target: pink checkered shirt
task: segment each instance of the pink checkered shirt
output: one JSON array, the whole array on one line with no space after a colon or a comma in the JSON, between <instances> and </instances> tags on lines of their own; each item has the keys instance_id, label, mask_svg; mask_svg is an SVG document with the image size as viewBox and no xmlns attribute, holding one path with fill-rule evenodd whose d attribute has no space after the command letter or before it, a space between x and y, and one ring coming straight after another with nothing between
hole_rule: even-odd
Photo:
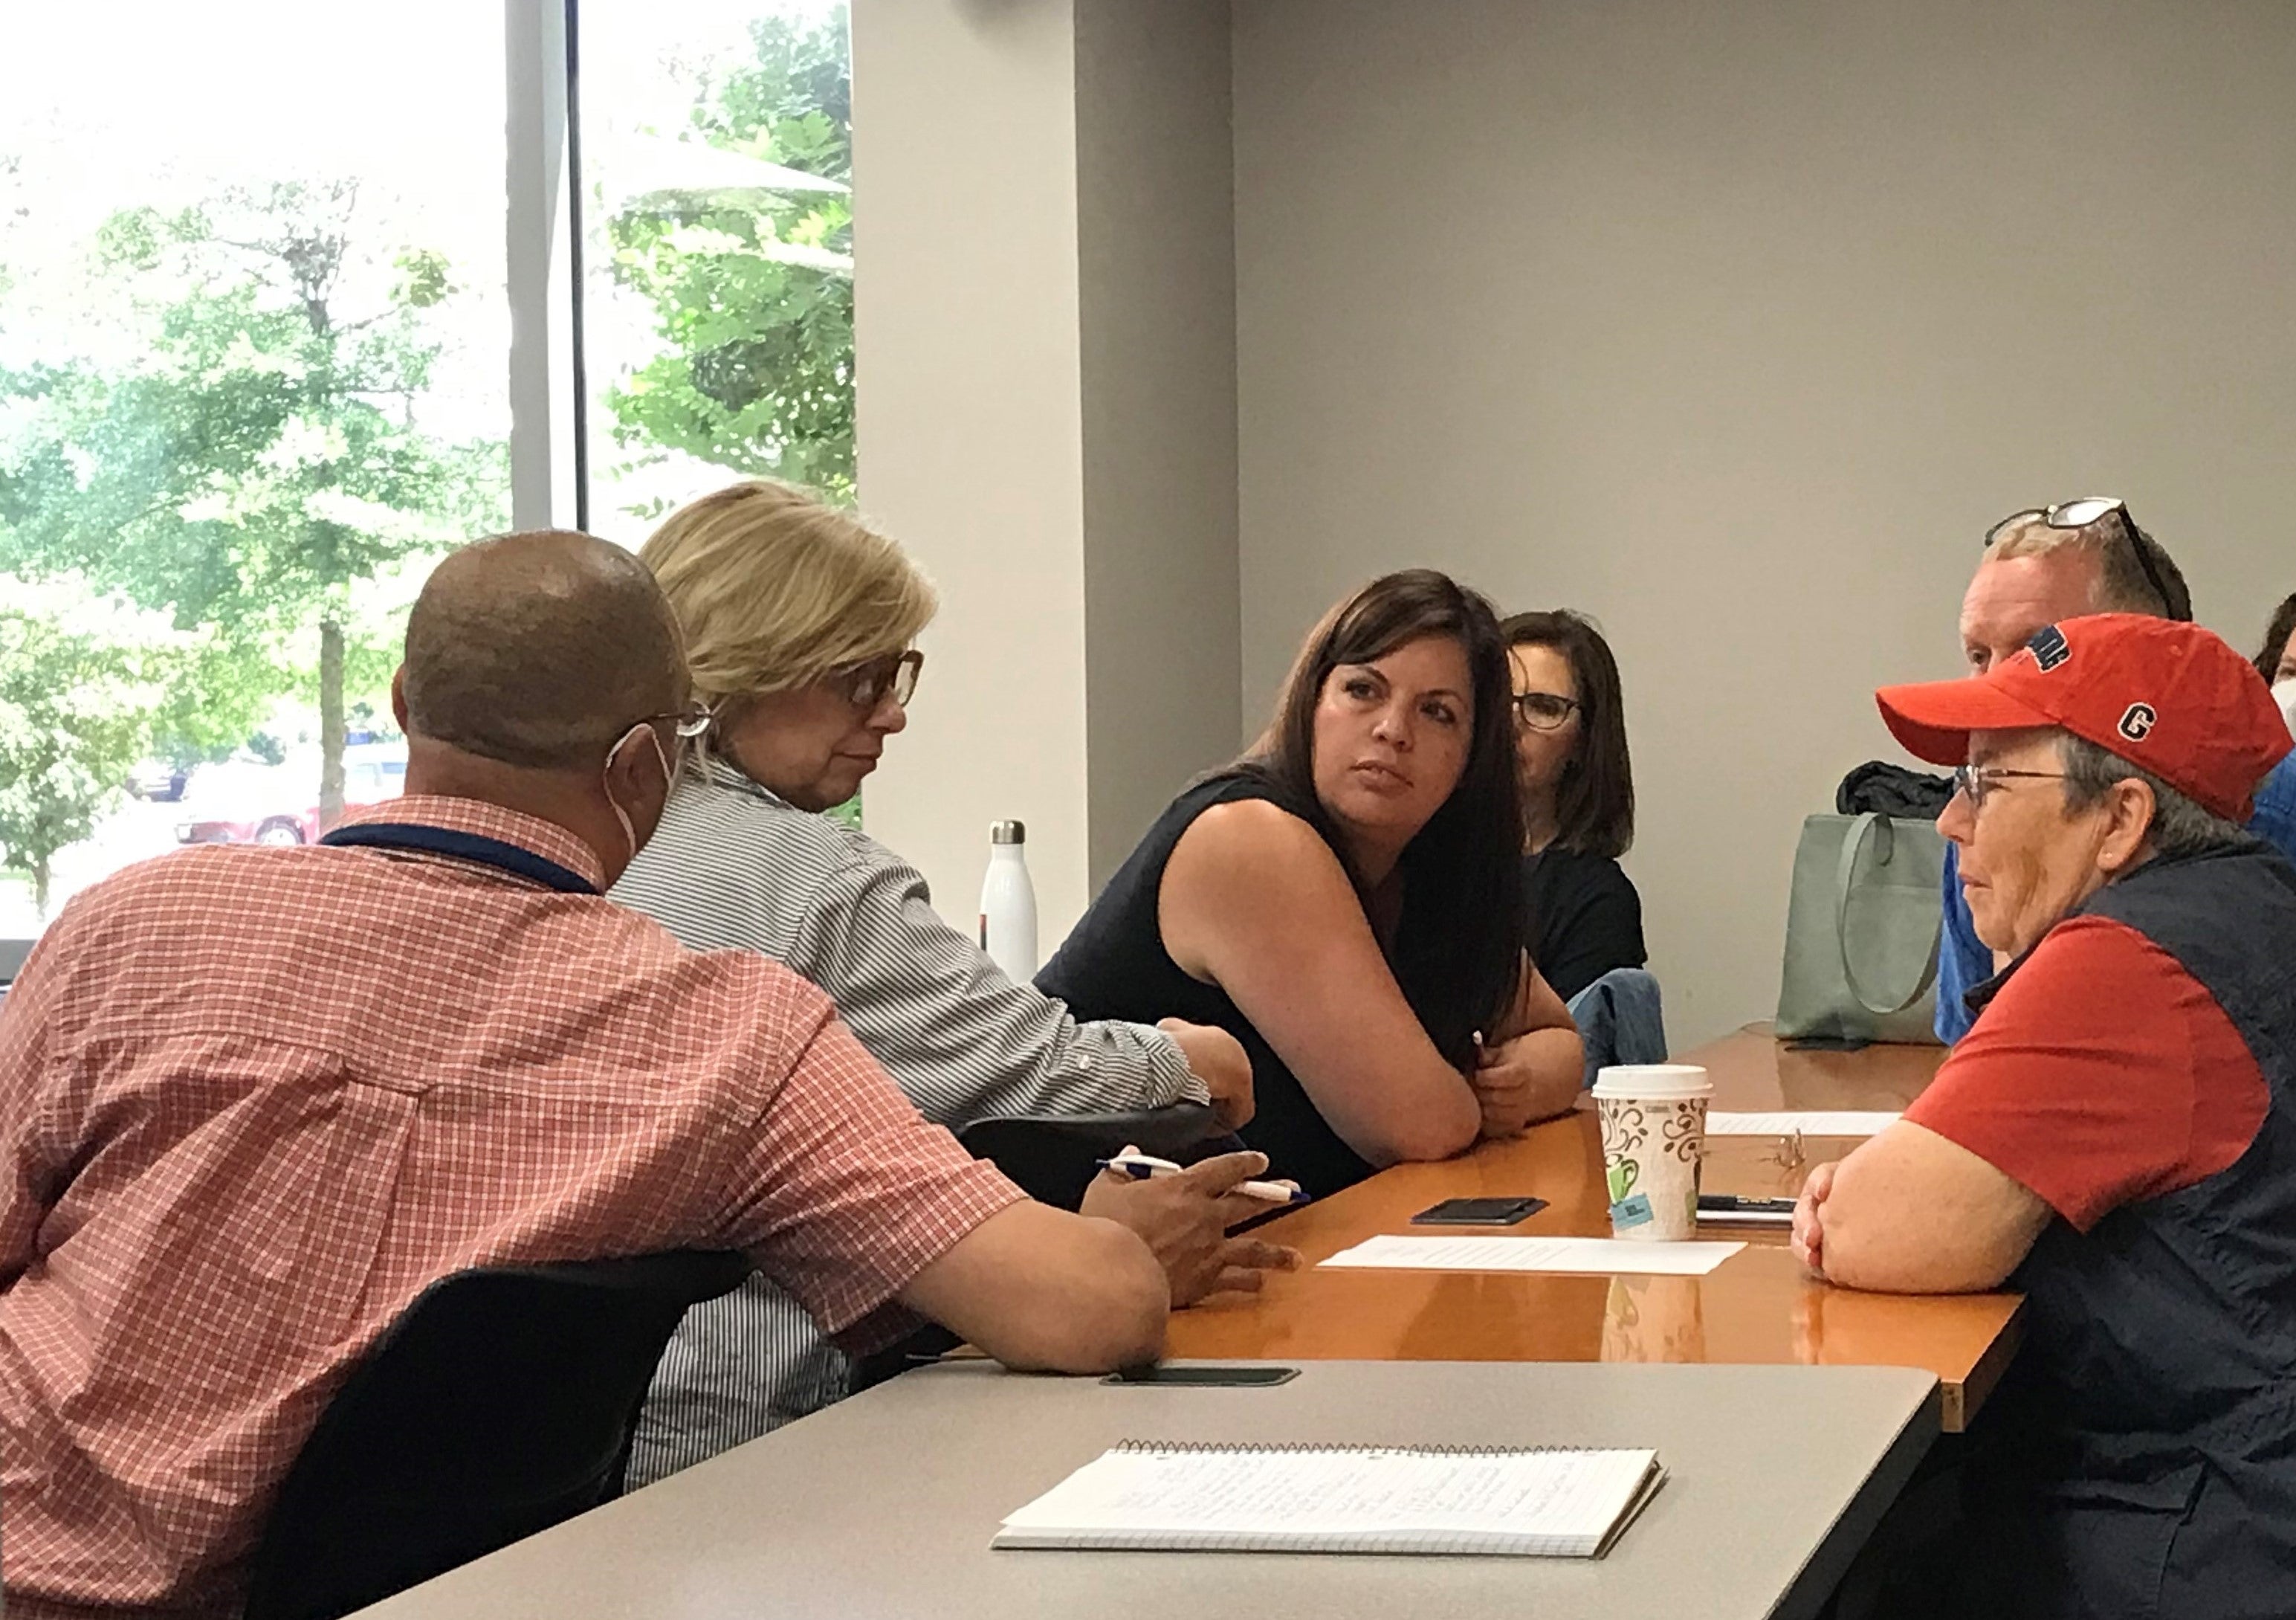
<instances>
[{"instance_id":1,"label":"pink checkered shirt","mask_svg":"<svg viewBox=\"0 0 2296 1620\"><path fill-rule=\"evenodd\" d=\"M348 1367L428 1282L460 1268L708 1247L742 1249L849 1346L880 1343L906 1324L891 1295L1019 1192L909 1106L808 983L750 952L687 952L660 926L601 897L562 893L473 863L357 848L193 847L125 871L70 902L0 1003L0 1501L10 1620L126 1607L164 1614L235 1615L268 1498ZM456 829L517 844L595 882L595 856L556 826L468 800L409 797L356 817Z\"/></svg>"}]
</instances>

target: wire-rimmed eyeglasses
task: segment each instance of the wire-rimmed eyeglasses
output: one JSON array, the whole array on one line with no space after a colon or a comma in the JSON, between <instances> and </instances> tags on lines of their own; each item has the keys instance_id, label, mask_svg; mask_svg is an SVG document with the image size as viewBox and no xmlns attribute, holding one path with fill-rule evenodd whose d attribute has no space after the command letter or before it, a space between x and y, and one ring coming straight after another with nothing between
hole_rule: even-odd
<instances>
[{"instance_id":1,"label":"wire-rimmed eyeglasses","mask_svg":"<svg viewBox=\"0 0 2296 1620\"><path fill-rule=\"evenodd\" d=\"M1955 768L1952 774L1956 789L1968 800L1972 811L1981 809L1987 795L1998 783L2010 779L2065 779L2066 773L2027 770L1964 763Z\"/></svg>"},{"instance_id":2,"label":"wire-rimmed eyeglasses","mask_svg":"<svg viewBox=\"0 0 2296 1620\"><path fill-rule=\"evenodd\" d=\"M675 736L681 742L689 742L699 738L708 731L714 717L707 705L696 701L679 710L644 716L632 722L633 727L664 722L671 723Z\"/></svg>"}]
</instances>

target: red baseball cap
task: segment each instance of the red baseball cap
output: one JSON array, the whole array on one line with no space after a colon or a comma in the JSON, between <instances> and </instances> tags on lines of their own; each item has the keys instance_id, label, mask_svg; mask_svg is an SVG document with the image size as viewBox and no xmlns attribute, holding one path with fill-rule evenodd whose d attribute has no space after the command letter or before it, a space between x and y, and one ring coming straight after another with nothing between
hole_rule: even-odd
<instances>
[{"instance_id":1,"label":"red baseball cap","mask_svg":"<svg viewBox=\"0 0 2296 1620\"><path fill-rule=\"evenodd\" d=\"M2073 618L2042 629L2017 654L1980 676L1958 680L1885 687L1875 694L1882 716L1898 740L1918 759L1947 766L1966 761L1970 732L2053 727L2083 738L2153 775L2226 820L2246 822L2257 785L2296 744L2267 686L2251 663L2213 633L2196 625L2139 614L2109 613Z\"/></svg>"}]
</instances>

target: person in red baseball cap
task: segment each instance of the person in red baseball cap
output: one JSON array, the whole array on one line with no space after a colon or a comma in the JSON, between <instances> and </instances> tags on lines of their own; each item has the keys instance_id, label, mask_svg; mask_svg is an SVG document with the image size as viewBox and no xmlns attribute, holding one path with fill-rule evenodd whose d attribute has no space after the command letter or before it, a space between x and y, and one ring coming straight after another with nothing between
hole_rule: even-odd
<instances>
[{"instance_id":1,"label":"person in red baseball cap","mask_svg":"<svg viewBox=\"0 0 2296 1620\"><path fill-rule=\"evenodd\" d=\"M1956 792L1941 815L1980 937L2011 963L1970 995L1977 1020L1906 1114L1841 1163L1812 1171L1795 1216L1795 1251L1819 1275L1843 1286L1913 1294L2014 1287L2027 1295L2023 1347L1965 1458L1963 1537L1931 1565L1934 1612L2035 1616L2284 1616L2296 1607L2296 867L2240 827L2259 782L2296 746L2254 666L2205 629L2137 614L2095 614L2044 628L2022 650L1976 678L1885 688L1876 695L1889 728L1917 757L1956 767Z\"/></svg>"}]
</instances>

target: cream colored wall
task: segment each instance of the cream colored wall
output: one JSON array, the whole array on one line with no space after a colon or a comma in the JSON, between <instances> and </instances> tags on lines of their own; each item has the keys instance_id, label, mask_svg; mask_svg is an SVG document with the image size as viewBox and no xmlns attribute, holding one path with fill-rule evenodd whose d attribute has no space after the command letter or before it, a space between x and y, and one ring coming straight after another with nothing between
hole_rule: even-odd
<instances>
[{"instance_id":1,"label":"cream colored wall","mask_svg":"<svg viewBox=\"0 0 2296 1620\"><path fill-rule=\"evenodd\" d=\"M971 926L993 818L1023 818L1047 955L1182 780L1234 752L1240 658L1236 557L1233 220L1228 118L1230 21L1226 0L862 0L854 12L858 477L861 505L922 562L943 594L912 724L864 791L868 829L921 867L946 917Z\"/></svg>"},{"instance_id":2,"label":"cream colored wall","mask_svg":"<svg viewBox=\"0 0 2296 1620\"><path fill-rule=\"evenodd\" d=\"M1624 665L1643 813L1635 875L1678 1043L1771 1010L1794 835L1850 765L1892 752L1869 699L1877 682L1954 673L1956 607L1986 523L2021 505L2098 490L2124 494L2192 577L2200 616L2246 647L2296 573L2296 8L2280 3L2103 5L2010 0L1692 4L1687 0L1236 0L1234 47L1243 724L1256 724L1300 633L1326 603L1363 577L1408 562L1449 567L1510 608L1574 604L1603 621Z\"/></svg>"},{"instance_id":3,"label":"cream colored wall","mask_svg":"<svg viewBox=\"0 0 2296 1620\"><path fill-rule=\"evenodd\" d=\"M1077 0L1078 131L1082 352L1090 876L1095 891L1119 866L1184 780L1235 753L1241 654L1237 571L1234 282L1228 0Z\"/></svg>"},{"instance_id":4,"label":"cream colored wall","mask_svg":"<svg viewBox=\"0 0 2296 1620\"><path fill-rule=\"evenodd\" d=\"M939 587L942 611L922 641L928 656L908 733L894 739L863 794L868 829L925 872L942 915L969 929L975 916L991 820L1018 817L1029 825L1028 857L1049 943L1086 903L1085 663L1073 32L1069 0L873 0L853 13L858 482L863 510L903 542Z\"/></svg>"}]
</instances>

